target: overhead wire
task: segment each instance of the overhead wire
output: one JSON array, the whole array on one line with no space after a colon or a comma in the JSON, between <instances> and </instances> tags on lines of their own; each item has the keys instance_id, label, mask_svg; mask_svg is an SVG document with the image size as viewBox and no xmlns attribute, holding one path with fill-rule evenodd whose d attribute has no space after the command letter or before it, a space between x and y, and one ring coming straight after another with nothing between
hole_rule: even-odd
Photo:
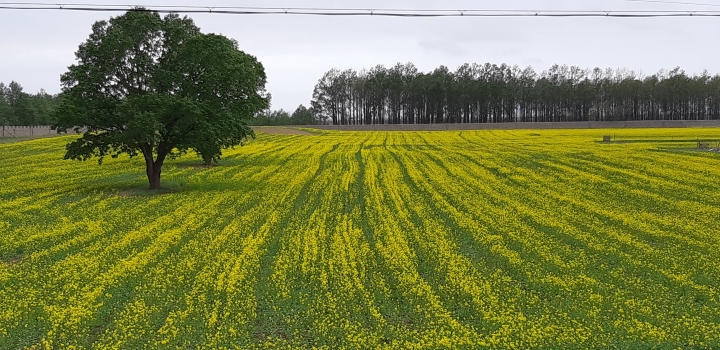
<instances>
[{"instance_id":1,"label":"overhead wire","mask_svg":"<svg viewBox=\"0 0 720 350\"><path fill-rule=\"evenodd\" d=\"M153 11L161 13L178 13L182 14L203 13L237 15L303 15L326 16L374 16L397 17L612 17L623 18L656 17L720 17L720 11L703 10L699 11L659 10L617 10L597 11L539 10L485 9L413 9L391 8L357 8L291 7L214 6L167 5L115 4L73 3L17 2L0 2L0 10L56 10L79 11L114 12L133 10L140 10ZM655 1L653 0L628 0L632 1Z\"/></svg>"},{"instance_id":2,"label":"overhead wire","mask_svg":"<svg viewBox=\"0 0 720 350\"><path fill-rule=\"evenodd\" d=\"M691 2L674 1L656 0L627 0L625 1L632 2L655 3L662 4L685 5L697 6L701 6L720 7L720 4L703 3Z\"/></svg>"}]
</instances>

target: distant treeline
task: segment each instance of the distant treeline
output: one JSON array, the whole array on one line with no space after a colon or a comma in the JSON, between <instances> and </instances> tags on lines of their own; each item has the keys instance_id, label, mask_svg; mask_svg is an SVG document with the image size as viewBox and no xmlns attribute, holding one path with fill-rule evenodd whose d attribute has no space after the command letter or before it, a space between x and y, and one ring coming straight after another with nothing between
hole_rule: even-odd
<instances>
[{"instance_id":1,"label":"distant treeline","mask_svg":"<svg viewBox=\"0 0 720 350\"><path fill-rule=\"evenodd\" d=\"M58 95L49 95L43 90L35 94L29 94L24 92L22 86L13 80L8 86L0 81L0 126L5 125L30 126L41 125L49 125L51 122L51 118L58 101Z\"/></svg>"},{"instance_id":2,"label":"distant treeline","mask_svg":"<svg viewBox=\"0 0 720 350\"><path fill-rule=\"evenodd\" d=\"M307 125L318 124L318 120L316 119L313 111L301 104L296 109L292 114L290 114L282 109L278 110L266 110L256 115L254 119L248 120L248 125L265 126L296 125Z\"/></svg>"},{"instance_id":3,"label":"distant treeline","mask_svg":"<svg viewBox=\"0 0 720 350\"><path fill-rule=\"evenodd\" d=\"M391 68L380 65L363 71L333 69L325 73L315 86L311 109L320 121L330 121L334 124L403 124L531 122L664 120L697 120L720 119L720 76L706 73L690 76L678 67L670 71L662 71L647 77L626 69L583 69L574 66L556 65L539 74L530 67L522 69L517 66L486 64L463 64L453 72L443 65L429 73L421 73L412 63L398 64Z\"/></svg>"}]
</instances>

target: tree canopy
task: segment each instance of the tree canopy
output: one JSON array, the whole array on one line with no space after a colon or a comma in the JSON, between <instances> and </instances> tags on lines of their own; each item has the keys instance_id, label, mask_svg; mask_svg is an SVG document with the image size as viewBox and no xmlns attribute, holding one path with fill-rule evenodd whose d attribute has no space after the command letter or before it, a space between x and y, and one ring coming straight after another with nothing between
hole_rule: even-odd
<instances>
[{"instance_id":1,"label":"tree canopy","mask_svg":"<svg viewBox=\"0 0 720 350\"><path fill-rule=\"evenodd\" d=\"M265 110L258 113L248 124L259 126L270 126L293 125L311 125L320 124L321 121L316 119L314 111L306 107L301 103L292 114L282 109L276 110Z\"/></svg>"},{"instance_id":2,"label":"tree canopy","mask_svg":"<svg viewBox=\"0 0 720 350\"><path fill-rule=\"evenodd\" d=\"M50 124L52 115L59 99L58 95L50 95L41 89L37 94L30 94L26 93L21 85L15 81L11 81L7 86L0 81L0 125L19 125L23 126L46 125Z\"/></svg>"},{"instance_id":3,"label":"tree canopy","mask_svg":"<svg viewBox=\"0 0 720 350\"><path fill-rule=\"evenodd\" d=\"M93 25L90 37L80 45L76 54L77 62L62 76L63 98L56 111L54 127L61 132L83 132L83 136L67 145L65 158L84 160L98 156L100 163L105 156L116 157L123 153L132 156L142 154L145 160L147 176L151 188L159 188L161 169L166 158L193 151L209 162L220 158L222 149L240 144L255 133L244 122L269 106L269 95L265 92L266 76L262 64L254 57L239 50L237 42L221 35L201 33L191 19L173 14L162 17L157 13L138 8L106 21L98 21Z\"/></svg>"}]
</instances>

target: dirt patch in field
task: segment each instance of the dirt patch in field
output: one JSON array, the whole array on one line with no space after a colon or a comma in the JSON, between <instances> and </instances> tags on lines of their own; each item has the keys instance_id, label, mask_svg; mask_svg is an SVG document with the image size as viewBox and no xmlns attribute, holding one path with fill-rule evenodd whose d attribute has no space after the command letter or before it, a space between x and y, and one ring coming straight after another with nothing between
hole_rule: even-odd
<instances>
[{"instance_id":1,"label":"dirt patch in field","mask_svg":"<svg viewBox=\"0 0 720 350\"><path fill-rule=\"evenodd\" d=\"M24 256L22 255L17 255L6 259L2 259L0 262L7 267L11 268L20 265L24 260Z\"/></svg>"},{"instance_id":2,"label":"dirt patch in field","mask_svg":"<svg viewBox=\"0 0 720 350\"><path fill-rule=\"evenodd\" d=\"M204 165L206 164L179 164L175 166L178 168L189 168L197 170L202 169L208 169L219 166L218 164Z\"/></svg>"},{"instance_id":3,"label":"dirt patch in field","mask_svg":"<svg viewBox=\"0 0 720 350\"><path fill-rule=\"evenodd\" d=\"M314 135L308 131L300 130L295 128L287 127L253 127L253 131L262 132L268 134L273 134L296 135Z\"/></svg>"},{"instance_id":4,"label":"dirt patch in field","mask_svg":"<svg viewBox=\"0 0 720 350\"><path fill-rule=\"evenodd\" d=\"M137 197L157 195L167 194L176 192L175 190L167 188L161 188L156 190L145 188L135 188L131 189L127 189L118 191L118 196L123 197Z\"/></svg>"},{"instance_id":5,"label":"dirt patch in field","mask_svg":"<svg viewBox=\"0 0 720 350\"><path fill-rule=\"evenodd\" d=\"M282 331L280 330L273 330L275 331L259 332L254 332L253 334L253 338L260 341L266 341L272 339L272 338L277 339L281 339L286 340L288 339L288 335Z\"/></svg>"}]
</instances>

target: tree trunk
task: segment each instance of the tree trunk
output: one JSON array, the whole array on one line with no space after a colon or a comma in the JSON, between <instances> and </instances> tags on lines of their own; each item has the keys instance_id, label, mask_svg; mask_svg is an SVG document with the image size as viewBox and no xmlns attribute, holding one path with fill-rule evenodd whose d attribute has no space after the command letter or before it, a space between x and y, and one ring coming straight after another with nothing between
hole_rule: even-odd
<instances>
[{"instance_id":1,"label":"tree trunk","mask_svg":"<svg viewBox=\"0 0 720 350\"><path fill-rule=\"evenodd\" d=\"M156 160L153 159L152 149L149 146L148 149L143 149L143 154L146 161L146 172L150 187L150 189L160 189L161 170L166 154L159 154Z\"/></svg>"},{"instance_id":2,"label":"tree trunk","mask_svg":"<svg viewBox=\"0 0 720 350\"><path fill-rule=\"evenodd\" d=\"M161 171L161 166L156 166L158 167L153 166L152 169L147 170L147 174L150 186L150 189L159 189L160 187Z\"/></svg>"}]
</instances>

